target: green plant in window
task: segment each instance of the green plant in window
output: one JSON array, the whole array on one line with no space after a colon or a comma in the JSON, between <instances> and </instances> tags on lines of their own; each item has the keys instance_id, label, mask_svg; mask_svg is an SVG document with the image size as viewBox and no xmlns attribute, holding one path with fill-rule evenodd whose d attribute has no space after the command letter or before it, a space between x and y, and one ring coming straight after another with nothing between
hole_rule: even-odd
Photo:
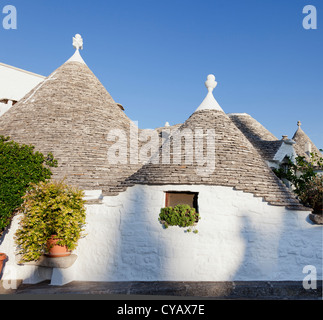
<instances>
[{"instance_id":1,"label":"green plant in window","mask_svg":"<svg viewBox=\"0 0 323 320\"><path fill-rule=\"evenodd\" d=\"M161 208L161 211L159 215L159 220L163 225L166 229L169 226L190 227L194 227L200 219L200 217L196 210L188 205L183 204L179 204L174 207L169 207ZM191 230L190 228L186 231L190 232ZM198 232L192 231L196 234Z\"/></svg>"}]
</instances>

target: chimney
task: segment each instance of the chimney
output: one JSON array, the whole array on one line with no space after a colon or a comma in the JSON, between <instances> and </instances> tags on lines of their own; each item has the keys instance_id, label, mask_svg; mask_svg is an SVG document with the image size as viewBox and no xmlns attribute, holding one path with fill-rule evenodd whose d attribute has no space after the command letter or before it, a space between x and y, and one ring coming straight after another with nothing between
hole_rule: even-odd
<instances>
[{"instance_id":1,"label":"chimney","mask_svg":"<svg viewBox=\"0 0 323 320\"><path fill-rule=\"evenodd\" d=\"M310 142L306 142L305 145L305 154L306 152L309 156L312 151L311 148L311 143Z\"/></svg>"}]
</instances>

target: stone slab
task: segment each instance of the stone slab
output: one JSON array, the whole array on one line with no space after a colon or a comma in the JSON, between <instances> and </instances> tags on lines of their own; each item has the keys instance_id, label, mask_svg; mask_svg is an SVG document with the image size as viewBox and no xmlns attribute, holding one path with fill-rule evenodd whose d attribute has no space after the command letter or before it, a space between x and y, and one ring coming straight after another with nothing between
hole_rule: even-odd
<instances>
[{"instance_id":1,"label":"stone slab","mask_svg":"<svg viewBox=\"0 0 323 320\"><path fill-rule=\"evenodd\" d=\"M50 268L60 268L65 269L71 267L77 259L77 255L73 254L70 255L65 257L55 257L57 258L52 257L48 257L44 255L40 257L40 259L36 261L34 261L23 263L25 265L32 265Z\"/></svg>"}]
</instances>

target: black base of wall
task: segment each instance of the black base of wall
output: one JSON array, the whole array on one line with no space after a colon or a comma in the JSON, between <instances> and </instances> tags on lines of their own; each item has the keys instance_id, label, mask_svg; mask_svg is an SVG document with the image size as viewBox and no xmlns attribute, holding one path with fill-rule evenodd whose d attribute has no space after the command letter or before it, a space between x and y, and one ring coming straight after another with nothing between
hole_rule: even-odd
<instances>
[{"instance_id":1,"label":"black base of wall","mask_svg":"<svg viewBox=\"0 0 323 320\"><path fill-rule=\"evenodd\" d=\"M213 299L262 299L291 300L295 299L318 300L322 300L322 280L316 282L316 289L304 289L302 281L248 281L226 282L128 282L72 282L63 286L51 286L48 281L33 285L21 284L13 294L39 294L43 295L52 294L66 294L101 295L110 295L128 299L132 298L139 295L151 296L153 298L190 298Z\"/></svg>"}]
</instances>

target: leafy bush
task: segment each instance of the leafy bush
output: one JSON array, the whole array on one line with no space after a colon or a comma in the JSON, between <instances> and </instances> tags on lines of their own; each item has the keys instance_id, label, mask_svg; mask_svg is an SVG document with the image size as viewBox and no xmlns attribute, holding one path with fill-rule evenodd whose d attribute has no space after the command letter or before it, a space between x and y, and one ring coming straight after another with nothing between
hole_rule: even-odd
<instances>
[{"instance_id":1,"label":"leafy bush","mask_svg":"<svg viewBox=\"0 0 323 320\"><path fill-rule=\"evenodd\" d=\"M168 207L162 208L159 217L159 221L166 227L164 228L168 228L168 226L172 226L189 227L193 226L199 221L200 217L198 213L196 212L195 208L192 208L188 205L180 204L173 207ZM197 233L196 231L193 232Z\"/></svg>"},{"instance_id":2,"label":"leafy bush","mask_svg":"<svg viewBox=\"0 0 323 320\"><path fill-rule=\"evenodd\" d=\"M82 235L84 225L85 225L86 214L84 205L85 203L83 191L67 185L62 182L55 182L47 181L37 184L33 184L24 197L24 201L21 207L23 216L20 222L20 226L16 233L16 243L18 247L18 254L22 254L22 261L31 261L38 260L47 248L47 241L53 235L60 240L57 244L62 246L66 246L69 250L74 250L77 246L78 241Z\"/></svg>"},{"instance_id":3,"label":"leafy bush","mask_svg":"<svg viewBox=\"0 0 323 320\"><path fill-rule=\"evenodd\" d=\"M297 196L301 203L314 209L322 208L322 177L317 174L316 169L323 169L323 158L319 155L315 153L311 153L310 161L306 161L305 157L301 156L296 157L295 162L291 162L290 158L284 168L274 169L275 174L281 179L285 179L291 182L293 187L293 191Z\"/></svg>"},{"instance_id":4,"label":"leafy bush","mask_svg":"<svg viewBox=\"0 0 323 320\"><path fill-rule=\"evenodd\" d=\"M50 178L52 174L49 167L57 166L57 162L51 153L46 156L39 152L34 152L34 146L28 145L21 145L13 141L8 137L0 136L0 235L10 222L14 212L22 203L22 197L25 193L28 187L29 183L36 183Z\"/></svg>"},{"instance_id":5,"label":"leafy bush","mask_svg":"<svg viewBox=\"0 0 323 320\"><path fill-rule=\"evenodd\" d=\"M313 212L322 214L323 204L323 176L321 175L317 175L319 176L315 176L312 180L308 182L306 190L303 191L299 196L300 199L303 204L308 206L314 209Z\"/></svg>"}]
</instances>

